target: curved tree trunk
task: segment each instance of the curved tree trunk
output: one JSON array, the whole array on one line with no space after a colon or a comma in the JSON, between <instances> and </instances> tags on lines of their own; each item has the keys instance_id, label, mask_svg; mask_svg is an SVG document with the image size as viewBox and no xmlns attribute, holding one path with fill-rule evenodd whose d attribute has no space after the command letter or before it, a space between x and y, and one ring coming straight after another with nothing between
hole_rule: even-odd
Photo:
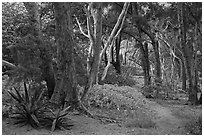
<instances>
[{"instance_id":1,"label":"curved tree trunk","mask_svg":"<svg viewBox=\"0 0 204 137\"><path fill-rule=\"evenodd\" d=\"M100 50L102 42L101 40L102 34L102 3L94 3L95 6L93 10L92 2L89 6L90 7L90 11L87 11L87 20L88 36L90 40L90 47L87 60L87 73L88 77L86 86L82 95L81 100L84 100L85 96L88 91L94 84L98 84L98 74L99 68ZM90 18L92 15L94 22L91 22ZM92 31L91 24L94 25L94 31L93 29Z\"/></svg>"},{"instance_id":2,"label":"curved tree trunk","mask_svg":"<svg viewBox=\"0 0 204 137\"><path fill-rule=\"evenodd\" d=\"M113 40L119 35L123 27L124 21L126 17L126 16L129 6L129 4L131 3L127 2L126 3L125 2L122 10L114 27L111 33L105 46L101 52L100 55L99 64L101 61L102 57L106 51L109 46L112 45ZM111 65L111 55L109 55L108 62L108 63L103 72L101 80L104 80L107 74L108 70Z\"/></svg>"},{"instance_id":3,"label":"curved tree trunk","mask_svg":"<svg viewBox=\"0 0 204 137\"><path fill-rule=\"evenodd\" d=\"M144 33L151 39L153 48L154 49L155 57L155 63L156 61L155 67L156 71L155 78L155 83L158 85L160 85L162 82L161 78L162 74L161 76L162 71L161 70L161 66L159 50L159 45L158 40L154 39L156 38L156 34L152 33L148 30L144 29L141 25L142 24L138 24L135 21L135 27L137 24L138 29L139 29L139 33L143 32ZM143 63L144 77L145 84L151 84L151 78L149 74L150 69L150 65L148 57L148 47L145 43L144 48L142 44L141 43L141 49L143 56L143 61L142 61ZM133 12L133 16L136 18L138 14L138 10L137 3L133 3L132 6Z\"/></svg>"}]
</instances>

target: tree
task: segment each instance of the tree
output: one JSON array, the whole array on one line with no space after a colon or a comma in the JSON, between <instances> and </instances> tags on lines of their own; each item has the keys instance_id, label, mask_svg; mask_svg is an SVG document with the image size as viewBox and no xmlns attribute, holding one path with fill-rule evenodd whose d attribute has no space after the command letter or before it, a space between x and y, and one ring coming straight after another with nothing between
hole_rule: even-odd
<instances>
[{"instance_id":1,"label":"tree","mask_svg":"<svg viewBox=\"0 0 204 137\"><path fill-rule=\"evenodd\" d=\"M120 14L118 19L112 31L111 32L110 36L109 36L106 44L105 45L105 46L101 52L100 55L99 63L100 63L103 56L109 46L110 46L110 50L108 58L108 62L103 72L101 80L104 80L107 74L109 68L111 64L112 57L111 53L111 49L113 45L113 41L120 33L123 27L123 25L127 12L129 7L129 3L124 3L123 10L121 12L121 14Z\"/></svg>"},{"instance_id":2,"label":"tree","mask_svg":"<svg viewBox=\"0 0 204 137\"><path fill-rule=\"evenodd\" d=\"M43 79L46 81L47 85L48 92L48 96L50 99L54 91L55 85L55 81L54 74L52 66L52 61L51 57L48 52L45 46L45 42L41 39L43 38L41 27L42 28L41 20L39 10L39 6L36 4L38 3L30 2L25 2L24 5L29 14L30 26L33 30L33 34L36 38L38 43L35 44L38 44L38 47L37 47L40 52L40 54L39 54L42 61L41 65L39 66L41 70Z\"/></svg>"},{"instance_id":3,"label":"tree","mask_svg":"<svg viewBox=\"0 0 204 137\"><path fill-rule=\"evenodd\" d=\"M148 43L145 42L143 45L142 41L138 41L140 49L141 55L142 56L141 59L144 76L144 86L150 85L151 83L150 68L149 58L148 47ZM137 3L132 3L132 11L133 17L135 16L135 18L137 14L138 16L138 7ZM141 32L142 32L139 28L138 32L139 30L139 37L141 40L141 34L142 36ZM135 21L138 19L134 18L135 23L134 21L135 25L136 25L137 22ZM139 23L138 25L140 25Z\"/></svg>"},{"instance_id":4,"label":"tree","mask_svg":"<svg viewBox=\"0 0 204 137\"><path fill-rule=\"evenodd\" d=\"M73 57L74 45L75 45L72 36L71 18L70 16L71 14L70 3L53 3L54 6L55 16L56 31L55 36L57 43L57 70L56 84L54 92L52 96L51 101L57 104L64 105L66 97L68 96L71 104L75 104L78 102L77 85L75 69Z\"/></svg>"},{"instance_id":5,"label":"tree","mask_svg":"<svg viewBox=\"0 0 204 137\"><path fill-rule=\"evenodd\" d=\"M106 51L106 50L111 43L112 43L116 36L118 36L122 27L128 7L128 6L127 2L124 6L124 8L120 15L118 20L108 39L108 40L103 49L100 53L100 51L102 40L101 42L102 30L102 3L90 3L86 12L87 16L87 25L88 35L84 32L78 20L77 21L78 25L80 28L82 34L89 38L90 42L89 53L88 52L87 65L87 70L88 78L86 86L85 86L83 94L81 99L83 100L84 99L86 94L88 91L93 85L98 83L98 75L99 65L101 62L102 57ZM106 67L103 73L102 79L104 79L107 73L108 68L110 67L110 63L112 58L110 54L109 55L108 62ZM92 23L91 17L93 17L93 21ZM93 30L92 28L93 25Z\"/></svg>"},{"instance_id":6,"label":"tree","mask_svg":"<svg viewBox=\"0 0 204 137\"><path fill-rule=\"evenodd\" d=\"M111 47L111 52L112 58L111 63L114 67L116 71L117 74L121 74L121 69L120 58L120 54L121 40L121 34L119 34L119 35L115 40L115 56L114 55L114 46ZM115 58L114 60L114 56Z\"/></svg>"},{"instance_id":7,"label":"tree","mask_svg":"<svg viewBox=\"0 0 204 137\"><path fill-rule=\"evenodd\" d=\"M194 92L193 91L193 87L192 76L191 71L190 60L189 56L190 50L187 44L186 43L186 31L185 12L184 13L185 9L185 3L180 3L178 4L179 6L178 5L179 17L180 27L181 43L181 47L184 58L185 64L186 73L188 76L189 89L188 90L189 97L189 101L192 102L196 101L197 96L196 94L198 93Z\"/></svg>"},{"instance_id":8,"label":"tree","mask_svg":"<svg viewBox=\"0 0 204 137\"><path fill-rule=\"evenodd\" d=\"M87 82L85 86L83 94L81 98L83 101L87 92L93 85L98 83L98 78L99 62L99 58L101 45L102 41L101 42L102 32L102 3L95 3L91 2L90 4L89 2L88 10L86 11L87 21L87 26L88 34L87 34L83 31L82 27L77 18L76 19L82 34L87 37L89 38L90 42L89 50L87 60ZM91 18L92 16L93 20L91 20Z\"/></svg>"}]
</instances>

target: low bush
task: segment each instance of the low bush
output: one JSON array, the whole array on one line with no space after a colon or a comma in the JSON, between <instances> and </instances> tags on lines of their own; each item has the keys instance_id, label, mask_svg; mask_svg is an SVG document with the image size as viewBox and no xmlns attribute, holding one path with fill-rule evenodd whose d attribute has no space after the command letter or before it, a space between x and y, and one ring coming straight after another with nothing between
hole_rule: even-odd
<instances>
[{"instance_id":1,"label":"low bush","mask_svg":"<svg viewBox=\"0 0 204 137\"><path fill-rule=\"evenodd\" d=\"M55 129L59 129L63 130L68 128L73 125L69 121L68 123L69 118L66 117L69 112L69 108L63 109L52 109L54 108L51 103L45 100L43 100L43 95L44 91L40 92L36 90L28 90L25 83L24 84L24 91L23 93L15 88L15 92L8 91L8 92L12 98L16 101L13 106L10 103L10 107L14 107L12 109L12 114L11 118L14 119L14 124L18 124L22 126L26 125L30 125L34 128L43 127L47 127L51 128L51 131L54 131Z\"/></svg>"},{"instance_id":2,"label":"low bush","mask_svg":"<svg viewBox=\"0 0 204 137\"><path fill-rule=\"evenodd\" d=\"M10 117L13 119L15 119L15 124L20 124L23 126L28 124L29 125L35 128L40 127L40 124L39 119L44 117L45 108L42 104L41 100L42 96L43 93L40 93L40 94L35 90L32 96L31 94L28 90L25 83L24 84L24 94L21 94L21 92L15 88L14 88L16 93L10 91L8 92L11 96L16 102L14 106L13 115Z\"/></svg>"},{"instance_id":3,"label":"low bush","mask_svg":"<svg viewBox=\"0 0 204 137\"><path fill-rule=\"evenodd\" d=\"M73 126L72 122L70 122L70 119L66 117L69 112L69 108L71 107L68 107L64 109L58 108L60 109L53 110L49 108L48 109L48 113L46 113L45 119L44 117L41 121L41 124L45 127L50 128L52 132L56 130L57 129L63 130L67 130L70 129L70 126Z\"/></svg>"},{"instance_id":4,"label":"low bush","mask_svg":"<svg viewBox=\"0 0 204 137\"><path fill-rule=\"evenodd\" d=\"M110 85L106 84L104 85L95 85L89 93L87 98L90 106L96 107L99 108L121 109L136 109L140 108L144 109L148 108L148 102L144 96L139 92L135 89L128 86L122 86Z\"/></svg>"}]
</instances>

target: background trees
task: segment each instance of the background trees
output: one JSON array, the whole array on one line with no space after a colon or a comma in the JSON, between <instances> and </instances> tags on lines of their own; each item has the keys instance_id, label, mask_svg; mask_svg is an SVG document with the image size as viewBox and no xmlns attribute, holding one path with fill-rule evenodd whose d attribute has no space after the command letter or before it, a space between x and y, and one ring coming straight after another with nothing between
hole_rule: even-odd
<instances>
[{"instance_id":1,"label":"background trees","mask_svg":"<svg viewBox=\"0 0 204 137\"><path fill-rule=\"evenodd\" d=\"M116 2L110 3L85 3L3 3L2 12L2 40L3 62L3 75L7 74L15 81L22 81L33 82L41 85L45 82L46 89L49 98L58 103L67 97L71 100L77 96L77 82L81 86L85 86L82 97L83 99L87 92L94 84L107 82L110 76L117 77L113 84L120 84L119 77L124 80L140 75L144 76L144 86L155 85L158 87L167 86L172 92L181 89L188 92L190 102L197 104L197 92L199 92L201 87L202 68L201 64L202 56L202 33L201 28L202 22L201 18L202 7L201 3L137 3L120 3Z\"/></svg>"}]
</instances>

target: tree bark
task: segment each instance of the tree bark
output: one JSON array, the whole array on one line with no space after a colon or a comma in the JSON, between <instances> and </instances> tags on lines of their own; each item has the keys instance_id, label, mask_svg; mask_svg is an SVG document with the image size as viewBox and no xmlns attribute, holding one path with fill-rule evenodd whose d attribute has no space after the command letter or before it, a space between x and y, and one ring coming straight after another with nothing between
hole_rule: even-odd
<instances>
[{"instance_id":1,"label":"tree bark","mask_svg":"<svg viewBox=\"0 0 204 137\"><path fill-rule=\"evenodd\" d=\"M148 52L148 44L146 43L142 44L141 42L140 46L142 55L142 61L141 59L142 63L142 66L144 74L144 85L146 86L151 84L151 79L149 71L150 71L149 57Z\"/></svg>"},{"instance_id":2,"label":"tree bark","mask_svg":"<svg viewBox=\"0 0 204 137\"><path fill-rule=\"evenodd\" d=\"M70 11L70 3L53 3L54 7L55 16L56 32L55 39L56 37L57 45L57 71L56 84L53 95L52 94L51 102L52 102L59 105L64 105L66 97L68 96L68 102L72 102L70 103L73 104L78 101L77 86L76 75L73 57L74 43L71 32L70 27L70 19L71 19L69 15L71 14Z\"/></svg>"},{"instance_id":3,"label":"tree bark","mask_svg":"<svg viewBox=\"0 0 204 137\"><path fill-rule=\"evenodd\" d=\"M186 90L187 82L186 84L187 79L186 74L186 70L185 66L184 59L180 59L182 60L181 68L181 72L182 86L182 90L186 91Z\"/></svg>"},{"instance_id":4,"label":"tree bark","mask_svg":"<svg viewBox=\"0 0 204 137\"><path fill-rule=\"evenodd\" d=\"M117 74L121 74L121 67L120 58L120 54L118 53L120 53L121 39L121 34L119 34L119 35L116 39L116 47L115 48L116 58L114 66Z\"/></svg>"},{"instance_id":5,"label":"tree bark","mask_svg":"<svg viewBox=\"0 0 204 137\"><path fill-rule=\"evenodd\" d=\"M154 51L155 57L155 61L156 65L155 63L156 70L155 81L156 85L161 85L162 82L161 77L161 64L160 60L159 47L159 42L157 40L153 39L152 38L152 43Z\"/></svg>"},{"instance_id":6,"label":"tree bark","mask_svg":"<svg viewBox=\"0 0 204 137\"><path fill-rule=\"evenodd\" d=\"M88 77L86 86L82 95L81 100L84 100L85 96L88 91L94 84L98 84L98 74L99 68L100 50L102 42L101 40L102 34L102 3L90 3L89 7L89 11L87 11L87 22L88 34L90 41L91 44L90 45L89 54L87 60L87 73ZM94 23L91 22L90 18L92 15ZM92 30L91 25L92 24L94 24L94 30ZM94 4L94 8L93 6Z\"/></svg>"},{"instance_id":7,"label":"tree bark","mask_svg":"<svg viewBox=\"0 0 204 137\"><path fill-rule=\"evenodd\" d=\"M180 27L181 42L181 46L184 58L186 71L188 76L188 81L189 87L188 91L189 97L189 101L194 104L195 104L197 96L194 94L193 89L193 84L191 70L191 64L189 56L190 51L188 50L190 50L187 44L186 43L186 34L185 17L185 3L181 2L183 3L179 3L178 10L179 8L179 19L180 25L181 29Z\"/></svg>"},{"instance_id":8,"label":"tree bark","mask_svg":"<svg viewBox=\"0 0 204 137\"><path fill-rule=\"evenodd\" d=\"M119 36L115 39L115 56L114 53L114 48L112 45L111 48L111 54L112 58L111 63L114 67L116 71L117 74L121 74L121 70L120 57L119 53L120 51L121 36L119 33Z\"/></svg>"}]
</instances>

